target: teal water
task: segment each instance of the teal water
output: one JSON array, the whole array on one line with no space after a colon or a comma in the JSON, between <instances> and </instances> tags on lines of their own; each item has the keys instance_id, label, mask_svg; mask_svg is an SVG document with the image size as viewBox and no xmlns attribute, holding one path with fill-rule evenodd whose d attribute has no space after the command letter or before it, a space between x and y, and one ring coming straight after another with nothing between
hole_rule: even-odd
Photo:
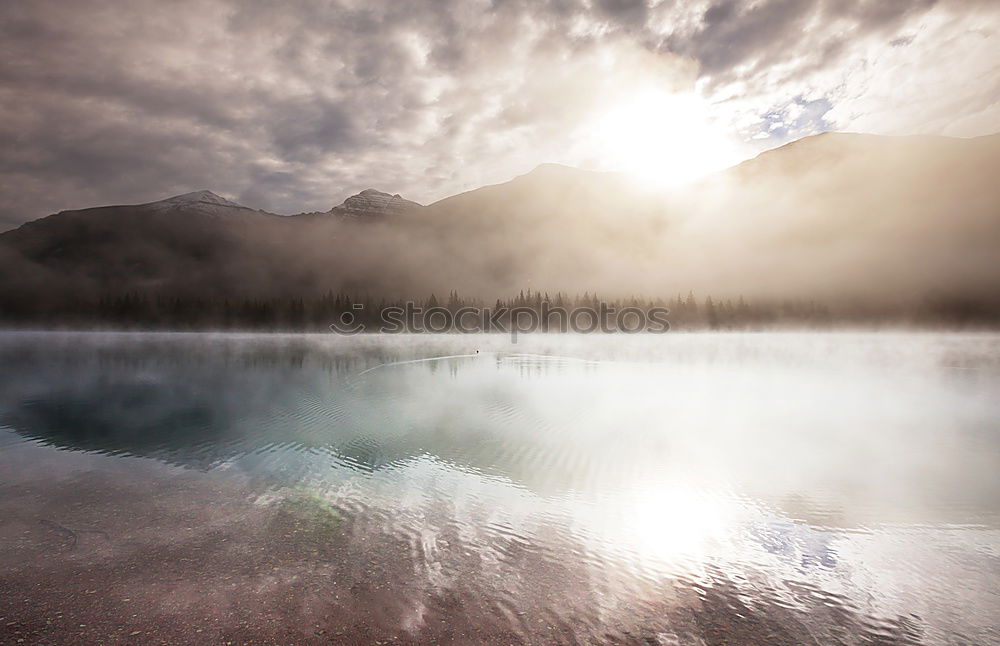
<instances>
[{"instance_id":1,"label":"teal water","mask_svg":"<svg viewBox=\"0 0 1000 646\"><path fill-rule=\"evenodd\" d=\"M0 614L16 618L9 634L51 639L160 633L173 642L213 638L478 643L988 643L1000 641L1000 335L881 333L674 334L661 336L528 336L516 344L494 336L301 336L6 333L0 336L0 538L3 542ZM103 573L105 586L75 588L80 572ZM72 600L88 594L104 603L100 612Z\"/></svg>"}]
</instances>

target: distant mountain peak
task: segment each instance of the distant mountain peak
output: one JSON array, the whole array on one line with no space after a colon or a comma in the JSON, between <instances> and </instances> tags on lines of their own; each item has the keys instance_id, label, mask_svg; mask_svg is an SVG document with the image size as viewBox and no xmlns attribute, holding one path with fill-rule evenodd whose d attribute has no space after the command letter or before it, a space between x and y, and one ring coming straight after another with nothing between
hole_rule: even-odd
<instances>
[{"instance_id":1,"label":"distant mountain peak","mask_svg":"<svg viewBox=\"0 0 1000 646\"><path fill-rule=\"evenodd\" d=\"M564 164L552 162L543 162L535 167L530 173L564 172L576 172L580 170L578 168Z\"/></svg>"},{"instance_id":2,"label":"distant mountain peak","mask_svg":"<svg viewBox=\"0 0 1000 646\"><path fill-rule=\"evenodd\" d=\"M224 198L208 190L199 190L175 196L162 200L162 202L174 204L182 204L201 203L222 206L245 208L240 205Z\"/></svg>"},{"instance_id":3,"label":"distant mountain peak","mask_svg":"<svg viewBox=\"0 0 1000 646\"><path fill-rule=\"evenodd\" d=\"M589 181L595 178L608 178L622 175L615 172L590 170L553 162L546 162L540 164L527 173L518 177L544 181L553 180L578 180Z\"/></svg>"},{"instance_id":4,"label":"distant mountain peak","mask_svg":"<svg viewBox=\"0 0 1000 646\"><path fill-rule=\"evenodd\" d=\"M372 188L368 188L355 195L348 197L342 204L331 209L330 213L348 217L365 217L391 215L400 215L422 207L422 205L403 198L398 194L389 194Z\"/></svg>"}]
</instances>

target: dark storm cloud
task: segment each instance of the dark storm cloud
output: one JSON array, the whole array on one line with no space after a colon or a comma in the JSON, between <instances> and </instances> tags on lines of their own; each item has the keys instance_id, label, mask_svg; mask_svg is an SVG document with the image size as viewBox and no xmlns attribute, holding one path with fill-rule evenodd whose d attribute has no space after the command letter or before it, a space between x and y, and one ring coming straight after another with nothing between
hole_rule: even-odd
<instances>
[{"instance_id":1,"label":"dark storm cloud","mask_svg":"<svg viewBox=\"0 0 1000 646\"><path fill-rule=\"evenodd\" d=\"M726 0L710 6L704 13L704 28L690 35L691 51L701 63L704 71L710 74L726 71L739 64L757 57L766 60L771 52L787 48L789 36L801 31L802 23L813 8L800 0L775 0L757 5L744 12L735 0Z\"/></svg>"},{"instance_id":2,"label":"dark storm cloud","mask_svg":"<svg viewBox=\"0 0 1000 646\"><path fill-rule=\"evenodd\" d=\"M762 68L810 51L810 47L823 53L819 60L809 56L811 64L833 65L839 62L839 56L844 50L839 39L846 38L856 40L878 30L891 30L912 14L925 11L935 4L935 0L827 0L823 2L805 2L801 0L766 0L752 4L739 0L716 0L705 9L700 26L687 32L670 34L664 44L668 49L689 53L700 62L703 73L728 79L736 68L748 66ZM838 31L848 32L849 36L838 35ZM824 26L834 27L828 33Z\"/></svg>"},{"instance_id":3,"label":"dark storm cloud","mask_svg":"<svg viewBox=\"0 0 1000 646\"><path fill-rule=\"evenodd\" d=\"M596 113L645 84L658 83L670 91L703 77L709 91L738 82L741 93L729 116L733 132L752 133L754 114L762 126L791 135L834 123L800 116L801 106L832 103L822 92L845 85L841 77L819 75L852 64L856 43L873 36L915 49L934 39L902 28L933 7L933 2L842 0L684 3L635 0L416 0L412 2L344 0L179 0L175 1L39 0L0 3L0 224L2 228L61 209L109 203L140 202L205 187L259 207L285 212L326 210L351 193L373 186L426 202L483 183L501 181L544 161L579 163L602 155L581 145L579 128ZM985 12L986 3L969 1L947 3L956 16L970 7ZM977 88L977 105L990 106L991 86ZM779 126L772 115L788 117Z\"/></svg>"},{"instance_id":4,"label":"dark storm cloud","mask_svg":"<svg viewBox=\"0 0 1000 646\"><path fill-rule=\"evenodd\" d=\"M330 153L347 152L359 143L358 131L350 114L350 107L338 103L312 100L280 106L271 113L269 130L276 150L282 159L308 163L315 162Z\"/></svg>"},{"instance_id":5,"label":"dark storm cloud","mask_svg":"<svg viewBox=\"0 0 1000 646\"><path fill-rule=\"evenodd\" d=\"M644 25L647 19L649 8L644 0L596 0L596 7L605 15L622 24L633 27L640 27Z\"/></svg>"}]
</instances>

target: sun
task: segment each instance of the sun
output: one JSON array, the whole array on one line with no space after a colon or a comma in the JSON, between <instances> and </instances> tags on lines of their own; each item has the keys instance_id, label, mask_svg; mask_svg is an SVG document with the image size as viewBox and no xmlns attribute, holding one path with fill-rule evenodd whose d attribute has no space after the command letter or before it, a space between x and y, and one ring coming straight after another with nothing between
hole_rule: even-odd
<instances>
[{"instance_id":1,"label":"sun","mask_svg":"<svg viewBox=\"0 0 1000 646\"><path fill-rule=\"evenodd\" d=\"M712 172L738 163L741 159L736 146L708 119L708 103L694 94L674 94L650 88L614 105L596 119L589 129L597 152L607 169L627 173L654 187L670 187L686 183Z\"/></svg>"}]
</instances>

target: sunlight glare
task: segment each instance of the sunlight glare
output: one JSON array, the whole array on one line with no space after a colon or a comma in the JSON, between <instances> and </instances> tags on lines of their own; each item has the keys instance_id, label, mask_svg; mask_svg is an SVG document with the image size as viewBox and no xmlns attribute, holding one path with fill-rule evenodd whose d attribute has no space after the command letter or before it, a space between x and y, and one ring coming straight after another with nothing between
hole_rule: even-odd
<instances>
[{"instance_id":1,"label":"sunlight glare","mask_svg":"<svg viewBox=\"0 0 1000 646\"><path fill-rule=\"evenodd\" d=\"M663 91L650 89L616 105L597 119L592 131L607 169L627 173L654 187L670 187L686 183L712 172L734 165L742 160L735 145L709 122L707 102L693 94L671 94Z\"/></svg>"}]
</instances>

